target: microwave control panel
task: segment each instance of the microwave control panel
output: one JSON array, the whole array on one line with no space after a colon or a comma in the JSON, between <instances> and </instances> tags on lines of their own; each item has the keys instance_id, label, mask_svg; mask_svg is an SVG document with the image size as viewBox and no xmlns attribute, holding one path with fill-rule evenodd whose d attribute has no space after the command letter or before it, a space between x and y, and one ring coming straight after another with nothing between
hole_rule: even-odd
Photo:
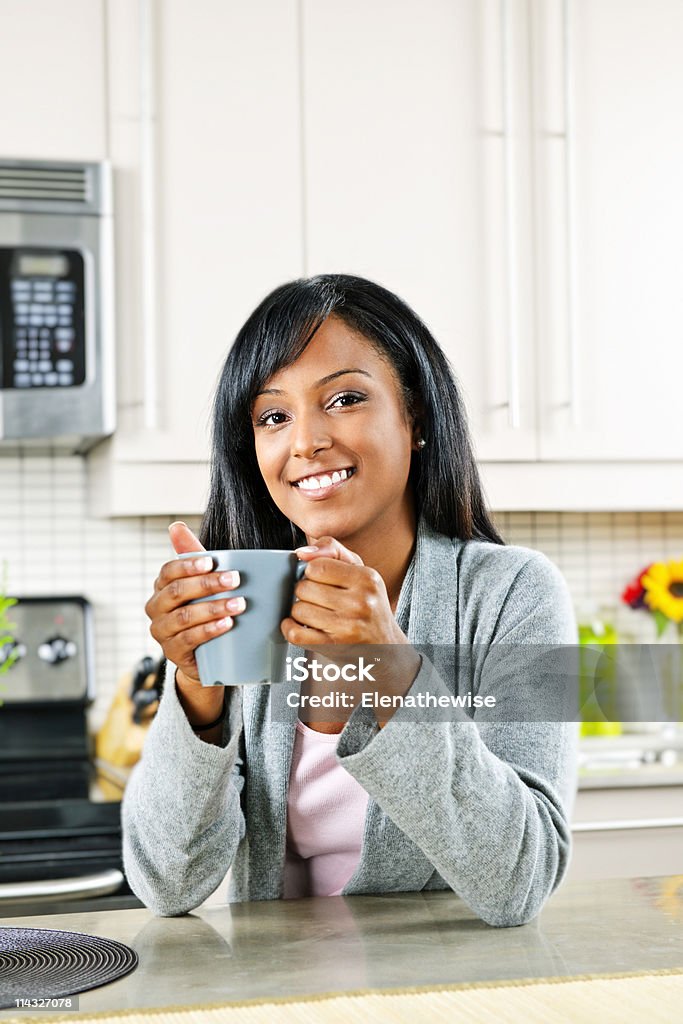
<instances>
[{"instance_id":1,"label":"microwave control panel","mask_svg":"<svg viewBox=\"0 0 683 1024\"><path fill-rule=\"evenodd\" d=\"M23 246L19 247L0 247L0 335L2 354L0 386L4 389L63 388L81 385L85 380L85 308L83 255L75 249L45 249Z\"/></svg>"}]
</instances>

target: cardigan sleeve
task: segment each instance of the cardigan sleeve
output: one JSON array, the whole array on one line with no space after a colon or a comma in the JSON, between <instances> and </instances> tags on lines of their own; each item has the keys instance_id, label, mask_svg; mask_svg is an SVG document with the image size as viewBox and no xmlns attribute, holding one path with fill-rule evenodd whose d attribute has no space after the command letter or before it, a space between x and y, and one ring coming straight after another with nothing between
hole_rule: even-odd
<instances>
[{"instance_id":1,"label":"cardigan sleeve","mask_svg":"<svg viewBox=\"0 0 683 1024\"><path fill-rule=\"evenodd\" d=\"M503 709L494 721L475 711L473 719L461 711L449 715L449 720L414 720L414 715L399 707L381 731L367 709L357 708L342 731L336 752L340 761L404 833L416 844L451 888L487 923L501 927L523 924L534 918L566 872L571 848L570 817L575 793L578 727L574 721L514 721L508 711L517 698L515 674L494 673L495 684L489 683L485 656L476 681L481 690L496 684ZM489 653L502 641L513 651L523 644L576 645L576 624L567 586L557 567L538 551L518 571L499 611ZM409 693L453 694L455 680L449 685L426 657ZM551 659L533 656L524 662L531 677L522 681L527 693L542 693Z\"/></svg>"},{"instance_id":2,"label":"cardigan sleeve","mask_svg":"<svg viewBox=\"0 0 683 1024\"><path fill-rule=\"evenodd\" d=\"M146 906L161 916L181 915L195 908L214 892L230 868L239 843L245 832L245 823L240 801L243 782L240 743L242 732L241 695L239 688L228 688L228 708L222 746L206 743L195 735L180 704L175 685L175 666L169 662L161 701L146 738L141 759L132 771L124 793L121 810L124 870L131 889Z\"/></svg>"}]
</instances>

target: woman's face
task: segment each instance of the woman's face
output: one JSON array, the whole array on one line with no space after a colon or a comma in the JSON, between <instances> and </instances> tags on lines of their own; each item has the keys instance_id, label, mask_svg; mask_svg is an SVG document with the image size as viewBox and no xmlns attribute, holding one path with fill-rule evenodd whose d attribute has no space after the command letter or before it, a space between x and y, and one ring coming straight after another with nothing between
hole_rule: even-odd
<instances>
[{"instance_id":1,"label":"woman's face","mask_svg":"<svg viewBox=\"0 0 683 1024\"><path fill-rule=\"evenodd\" d=\"M328 317L298 360L274 375L257 396L251 410L258 464L272 499L283 514L311 538L330 535L340 540L370 540L413 521L413 503L408 481L411 455L417 439L404 409L400 387L393 367L370 343L335 316Z\"/></svg>"}]
</instances>

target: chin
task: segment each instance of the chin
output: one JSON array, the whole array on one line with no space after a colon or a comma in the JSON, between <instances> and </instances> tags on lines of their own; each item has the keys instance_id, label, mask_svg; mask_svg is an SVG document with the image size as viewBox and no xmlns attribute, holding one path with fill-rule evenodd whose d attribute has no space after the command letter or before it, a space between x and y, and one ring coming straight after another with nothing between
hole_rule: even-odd
<instances>
[{"instance_id":1,"label":"chin","mask_svg":"<svg viewBox=\"0 0 683 1024\"><path fill-rule=\"evenodd\" d=\"M331 536L339 540L356 532L359 524L351 522L348 514L320 510L320 512L309 514L304 517L299 515L298 520L290 519L294 524L308 536L314 537Z\"/></svg>"}]
</instances>

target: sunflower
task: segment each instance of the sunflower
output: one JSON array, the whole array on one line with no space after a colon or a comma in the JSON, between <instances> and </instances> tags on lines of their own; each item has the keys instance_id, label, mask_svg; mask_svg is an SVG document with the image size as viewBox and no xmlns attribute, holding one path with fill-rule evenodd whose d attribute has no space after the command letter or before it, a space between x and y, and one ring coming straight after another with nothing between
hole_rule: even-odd
<instances>
[{"instance_id":1,"label":"sunflower","mask_svg":"<svg viewBox=\"0 0 683 1024\"><path fill-rule=\"evenodd\" d=\"M645 590L644 600L653 612L660 612L669 619L677 623L683 623L683 560L678 561L660 562L653 563L642 577L641 582Z\"/></svg>"}]
</instances>

